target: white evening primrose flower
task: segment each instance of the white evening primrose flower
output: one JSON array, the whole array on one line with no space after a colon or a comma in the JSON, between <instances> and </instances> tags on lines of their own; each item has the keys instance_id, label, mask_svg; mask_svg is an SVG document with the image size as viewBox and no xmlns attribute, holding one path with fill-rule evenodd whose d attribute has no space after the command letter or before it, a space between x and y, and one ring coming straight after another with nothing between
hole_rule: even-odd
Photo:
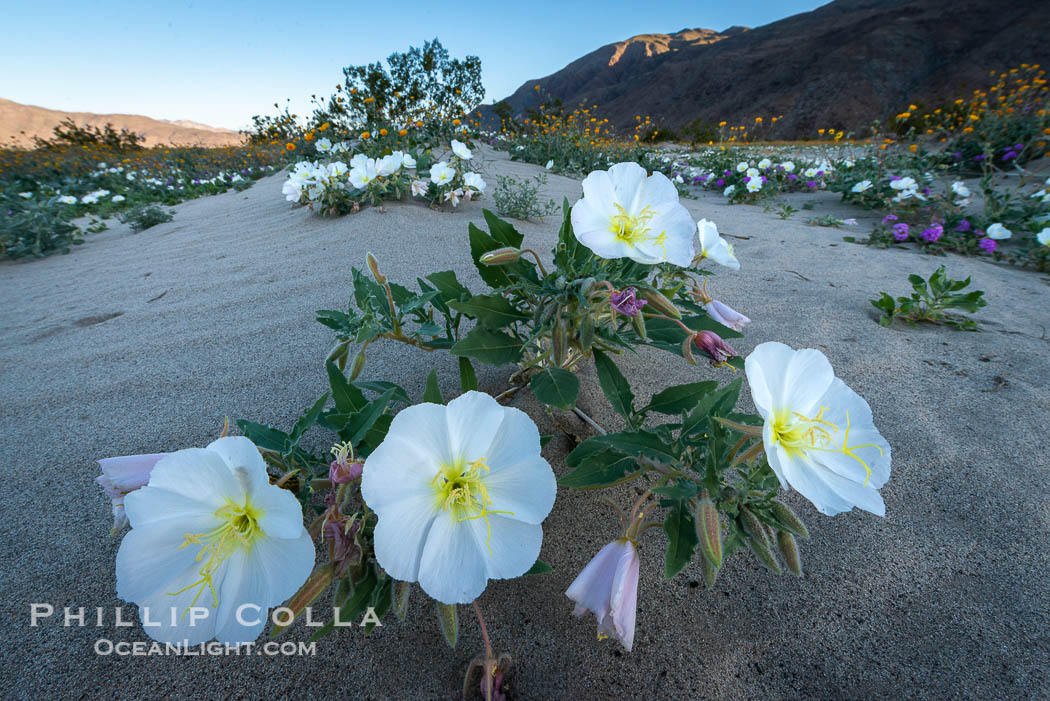
<instances>
[{"instance_id":1,"label":"white evening primrose flower","mask_svg":"<svg viewBox=\"0 0 1050 701\"><path fill-rule=\"evenodd\" d=\"M125 196L121 195L117 194L119 195L114 195L111 199L112 202L117 203L125 201Z\"/></svg>"},{"instance_id":2,"label":"white evening primrose flower","mask_svg":"<svg viewBox=\"0 0 1050 701\"><path fill-rule=\"evenodd\" d=\"M851 192L856 193L861 193L866 191L871 188L873 184L872 181L866 179L855 183L851 189Z\"/></svg>"},{"instance_id":3,"label":"white evening primrose flower","mask_svg":"<svg viewBox=\"0 0 1050 701\"><path fill-rule=\"evenodd\" d=\"M361 485L362 497L379 518L374 533L375 555L381 567L396 580L419 583L425 593L444 604L471 603L484 591L488 580L519 577L535 563L542 541L542 523L552 508L556 492L555 477L548 463L541 457L539 433L533 421L520 410L502 406L488 395L471 390L445 405L426 403L409 407L396 415L383 442L365 461Z\"/></svg>"},{"instance_id":4,"label":"white evening primrose flower","mask_svg":"<svg viewBox=\"0 0 1050 701\"><path fill-rule=\"evenodd\" d=\"M315 142L315 147L318 152L322 153L326 153L332 149L332 143L330 139L322 137Z\"/></svg>"},{"instance_id":5,"label":"white evening primrose flower","mask_svg":"<svg viewBox=\"0 0 1050 701\"><path fill-rule=\"evenodd\" d=\"M989 238L996 240L1003 240L1011 238L1012 234L1012 231L1006 228L1003 224L996 222L986 228L986 233Z\"/></svg>"},{"instance_id":6,"label":"white evening primrose flower","mask_svg":"<svg viewBox=\"0 0 1050 701\"><path fill-rule=\"evenodd\" d=\"M348 175L349 181L354 188L359 190L363 190L378 177L378 174L375 160L366 158L363 163L359 163L359 167L352 167Z\"/></svg>"},{"instance_id":7,"label":"white evening primrose flower","mask_svg":"<svg viewBox=\"0 0 1050 701\"><path fill-rule=\"evenodd\" d=\"M746 184L746 188L749 192L753 193L757 192L761 190L763 185L761 177L756 175L757 176L751 176Z\"/></svg>"},{"instance_id":8,"label":"white evening primrose flower","mask_svg":"<svg viewBox=\"0 0 1050 701\"><path fill-rule=\"evenodd\" d=\"M795 164L790 161L785 161L780 164L780 166L784 171L789 173L793 172L795 168Z\"/></svg>"},{"instance_id":9,"label":"white evening primrose flower","mask_svg":"<svg viewBox=\"0 0 1050 701\"><path fill-rule=\"evenodd\" d=\"M732 196L736 189L736 185L729 185L723 190L723 195L728 198Z\"/></svg>"},{"instance_id":10,"label":"white evening primrose flower","mask_svg":"<svg viewBox=\"0 0 1050 701\"><path fill-rule=\"evenodd\" d=\"M772 164L771 160L768 158L762 158L757 165L758 169L764 170L770 168Z\"/></svg>"},{"instance_id":11,"label":"white evening primrose flower","mask_svg":"<svg viewBox=\"0 0 1050 701\"><path fill-rule=\"evenodd\" d=\"M451 148L455 156L463 160L472 160L472 152L465 144L457 140L453 139L451 142Z\"/></svg>"},{"instance_id":12,"label":"white evening primrose flower","mask_svg":"<svg viewBox=\"0 0 1050 701\"><path fill-rule=\"evenodd\" d=\"M760 177L761 173L757 168L749 168L745 171L745 175L750 178Z\"/></svg>"},{"instance_id":13,"label":"white evening primrose flower","mask_svg":"<svg viewBox=\"0 0 1050 701\"><path fill-rule=\"evenodd\" d=\"M550 170L554 165L554 159L549 159L545 166L545 169Z\"/></svg>"},{"instance_id":14,"label":"white evening primrose flower","mask_svg":"<svg viewBox=\"0 0 1050 701\"><path fill-rule=\"evenodd\" d=\"M270 484L264 463L255 445L245 437L224 437L204 448L181 450L161 458L152 469L148 484L124 496L124 508L132 529L124 537L116 558L117 593L122 599L138 604L145 632L159 642L195 645L214 638L223 643L241 643L256 640L264 625L268 609L289 599L309 576L315 561L314 543L304 527L301 505L292 493Z\"/></svg>"},{"instance_id":15,"label":"white evening primrose flower","mask_svg":"<svg viewBox=\"0 0 1050 701\"><path fill-rule=\"evenodd\" d=\"M82 196L81 203L86 204L93 204L97 203L98 199L97 195L92 193Z\"/></svg>"},{"instance_id":16,"label":"white evening primrose flower","mask_svg":"<svg viewBox=\"0 0 1050 701\"><path fill-rule=\"evenodd\" d=\"M812 167L804 170L804 177L811 178L816 177L818 170Z\"/></svg>"},{"instance_id":17,"label":"white evening primrose flower","mask_svg":"<svg viewBox=\"0 0 1050 701\"><path fill-rule=\"evenodd\" d=\"M464 185L473 189L480 193L484 192L487 186L487 185L480 174L473 172L464 173Z\"/></svg>"},{"instance_id":18,"label":"white evening primrose flower","mask_svg":"<svg viewBox=\"0 0 1050 701\"><path fill-rule=\"evenodd\" d=\"M410 154L398 151L394 152L395 155L400 154L403 162L403 167L407 169L415 169L417 164L416 159Z\"/></svg>"},{"instance_id":19,"label":"white evening primrose flower","mask_svg":"<svg viewBox=\"0 0 1050 701\"><path fill-rule=\"evenodd\" d=\"M746 172L749 167L749 163L745 161L743 162L739 162L736 167L736 171L740 173Z\"/></svg>"},{"instance_id":20,"label":"white evening primrose flower","mask_svg":"<svg viewBox=\"0 0 1050 701\"><path fill-rule=\"evenodd\" d=\"M890 181L890 186L892 189L900 191L913 190L917 189L917 184L913 177L907 176Z\"/></svg>"},{"instance_id":21,"label":"white evening primrose flower","mask_svg":"<svg viewBox=\"0 0 1050 701\"><path fill-rule=\"evenodd\" d=\"M347 164L341 161L335 161L327 165L326 169L328 178L332 179L342 177L348 173L348 168Z\"/></svg>"},{"instance_id":22,"label":"white evening primrose flower","mask_svg":"<svg viewBox=\"0 0 1050 701\"><path fill-rule=\"evenodd\" d=\"M411 192L412 196L421 196L425 195L428 189L428 184L425 180L416 179L411 182Z\"/></svg>"},{"instance_id":23,"label":"white evening primrose flower","mask_svg":"<svg viewBox=\"0 0 1050 701\"><path fill-rule=\"evenodd\" d=\"M965 184L961 181L956 181L952 183L951 188L952 192L957 196L961 198L970 198L971 192Z\"/></svg>"},{"instance_id":24,"label":"white evening primrose flower","mask_svg":"<svg viewBox=\"0 0 1050 701\"><path fill-rule=\"evenodd\" d=\"M65 204L77 204L77 198L73 196L67 195L63 195L58 198L58 202Z\"/></svg>"},{"instance_id":25,"label":"white evening primrose flower","mask_svg":"<svg viewBox=\"0 0 1050 701\"><path fill-rule=\"evenodd\" d=\"M739 270L740 264L734 253L733 246L719 235L715 223L705 219L701 219L696 224L699 253L699 260L709 259L733 270Z\"/></svg>"},{"instance_id":26,"label":"white evening primrose flower","mask_svg":"<svg viewBox=\"0 0 1050 701\"><path fill-rule=\"evenodd\" d=\"M369 159L364 153L358 153L351 158L349 165L351 170L355 169L364 168L370 160L375 160L373 159Z\"/></svg>"},{"instance_id":27,"label":"white evening primrose flower","mask_svg":"<svg viewBox=\"0 0 1050 701\"><path fill-rule=\"evenodd\" d=\"M1036 234L1036 239L1041 245L1050 246L1050 227L1049 227L1043 229Z\"/></svg>"},{"instance_id":28,"label":"white evening primrose flower","mask_svg":"<svg viewBox=\"0 0 1050 701\"><path fill-rule=\"evenodd\" d=\"M451 201L453 208L459 205L460 198L464 196L464 191L460 188L455 188L457 189L447 191L444 195L444 201Z\"/></svg>"},{"instance_id":29,"label":"white evening primrose flower","mask_svg":"<svg viewBox=\"0 0 1050 701\"><path fill-rule=\"evenodd\" d=\"M693 222L690 214L680 202L678 192L673 183L662 173L656 172L648 177L645 169L634 162L614 164L607 171L593 170L582 183L584 196L572 207L571 220L575 237L600 258L611 259L627 257L641 264L671 263L684 267L688 266L693 256L692 236Z\"/></svg>"},{"instance_id":30,"label":"white evening primrose flower","mask_svg":"<svg viewBox=\"0 0 1050 701\"><path fill-rule=\"evenodd\" d=\"M433 165L430 170L430 178L433 183L439 186L447 184L451 182L455 176L455 169L446 162L442 161Z\"/></svg>"},{"instance_id":31,"label":"white evening primrose flower","mask_svg":"<svg viewBox=\"0 0 1050 701\"><path fill-rule=\"evenodd\" d=\"M890 477L891 448L874 425L871 411L867 402L836 377L828 359L815 349L794 350L779 342L766 342L755 348L745 361L745 369L754 402L764 420L763 441L768 462L785 488L794 488L814 504L819 511L830 516L858 507L880 516L885 516L885 505L878 491Z\"/></svg>"},{"instance_id":32,"label":"white evening primrose flower","mask_svg":"<svg viewBox=\"0 0 1050 701\"><path fill-rule=\"evenodd\" d=\"M377 172L379 176L386 177L392 175L401 169L403 162L403 154L400 152L396 152L383 157L377 161Z\"/></svg>"},{"instance_id":33,"label":"white evening primrose flower","mask_svg":"<svg viewBox=\"0 0 1050 701\"><path fill-rule=\"evenodd\" d=\"M20 191L19 196L25 199L30 199L34 196L34 192L25 191L27 192L21 192Z\"/></svg>"},{"instance_id":34,"label":"white evening primrose flower","mask_svg":"<svg viewBox=\"0 0 1050 701\"><path fill-rule=\"evenodd\" d=\"M340 141L333 144L331 148L332 153L341 153L349 151L351 147L349 143L344 141Z\"/></svg>"}]
</instances>

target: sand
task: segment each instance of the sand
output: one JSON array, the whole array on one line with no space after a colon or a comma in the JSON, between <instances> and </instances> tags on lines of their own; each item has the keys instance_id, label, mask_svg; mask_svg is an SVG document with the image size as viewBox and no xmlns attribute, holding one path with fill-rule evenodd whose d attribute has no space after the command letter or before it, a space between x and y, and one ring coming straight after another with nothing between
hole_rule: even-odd
<instances>
[{"instance_id":1,"label":"sand","mask_svg":"<svg viewBox=\"0 0 1050 701\"><path fill-rule=\"evenodd\" d=\"M827 519L794 493L786 497L808 524L813 537L802 544L805 579L771 575L744 553L731 558L713 591L705 590L697 563L663 581L663 534L652 530L641 542L642 572L634 653L595 639L594 619L575 620L563 591L590 557L618 534L617 519L592 493L561 493L547 522L542 557L556 568L546 576L491 583L481 599L497 650L514 656L517 698L1028 698L1048 696L1050 477L1045 438L1050 410L1047 281L1035 273L958 257L940 259L902 250L878 250L842 242L842 236L867 232L875 217L841 205L834 194L815 194L816 209L784 222L757 207L729 206L716 194L684 202L696 217L712 218L735 243L743 269L714 277L711 292L755 320L736 348L743 354L767 339L824 350L841 377L867 399L895 454L885 520L859 511ZM179 204L175 220L136 235L120 225L64 256L0 266L0 343L4 536L0 550L4 620L0 688L3 698L289 698L456 699L467 663L480 647L478 628L464 609L458 649L446 648L423 596L414 596L406 624L389 623L367 638L352 628L320 641L315 657L124 657L96 655L96 640L147 641L141 628L113 626L115 552L108 501L95 484L97 458L205 445L217 435L226 414L286 426L327 387L322 364L332 333L314 321L314 310L346 306L350 265L363 266L366 251L375 252L390 279L411 285L419 274L452 268L474 289L481 288L466 247L467 222L481 222L486 199L443 213L409 202L335 219L322 219L283 201L279 174L247 190ZM937 328L879 327L868 301L883 290L903 295L908 273L930 274L942 261L954 277L971 275L988 297L980 334ZM455 361L393 344L371 346L365 378L397 381L418 397L430 367L437 366L447 396L459 388ZM642 397L667 384L728 375L647 351L623 366ZM88 627L63 627L59 615L30 628L30 602L89 608ZM618 425L590 370L584 373L581 406L607 428ZM557 215L542 223L517 223L531 247L549 251L559 224ZM533 175L541 170L488 152L487 174ZM811 227L807 218L829 213L861 220L850 231ZM579 197L579 181L552 175L546 190L555 199ZM500 392L509 369L485 368L479 373L483 390ZM553 421L527 396L514 401L538 420L542 432L556 432ZM560 474L569 440L559 435L544 453ZM107 608L104 627L90 625L99 606ZM622 504L630 503L628 486L609 493ZM307 639L299 626L286 639Z\"/></svg>"}]
</instances>

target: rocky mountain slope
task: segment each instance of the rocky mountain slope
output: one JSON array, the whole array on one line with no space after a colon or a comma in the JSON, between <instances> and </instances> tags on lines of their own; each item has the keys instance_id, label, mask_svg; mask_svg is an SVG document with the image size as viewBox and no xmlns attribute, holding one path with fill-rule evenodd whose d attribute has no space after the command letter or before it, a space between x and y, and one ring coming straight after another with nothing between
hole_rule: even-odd
<instances>
[{"instance_id":1,"label":"rocky mountain slope","mask_svg":"<svg viewBox=\"0 0 1050 701\"><path fill-rule=\"evenodd\" d=\"M642 35L597 49L547 77L525 82L507 101L517 113L537 105L547 95L561 99L565 105L593 104L618 127L632 127L635 115L649 115L660 124L677 129L697 120L713 125L724 119L733 124L753 123L755 117L783 116L778 122L777 137L813 135L818 128L863 128L875 118L886 118L916 101L929 104L970 93L974 88L988 85L988 72L1016 66L1022 62L1050 64L1050 43L1045 40L1050 23L1050 3L1043 0L957 0L836 0L811 12L803 13L754 29L734 28L721 32L702 29L683 30L671 35Z\"/></svg>"},{"instance_id":2,"label":"rocky mountain slope","mask_svg":"<svg viewBox=\"0 0 1050 701\"><path fill-rule=\"evenodd\" d=\"M50 139L54 127L66 118L72 118L77 124L101 127L110 122L117 130L124 129L146 136L144 146L165 145L187 145L220 146L236 144L242 141L241 135L231 130L189 122L185 120L165 121L138 115L118 114L100 114L58 111L30 105L26 105L0 98L0 146L31 146L34 136Z\"/></svg>"}]
</instances>

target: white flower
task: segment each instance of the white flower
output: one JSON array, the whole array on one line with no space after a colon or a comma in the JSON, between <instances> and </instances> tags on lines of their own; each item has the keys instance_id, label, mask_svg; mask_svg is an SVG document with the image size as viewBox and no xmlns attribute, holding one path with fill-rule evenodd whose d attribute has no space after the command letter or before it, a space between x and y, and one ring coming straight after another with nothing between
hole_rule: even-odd
<instances>
[{"instance_id":1,"label":"white flower","mask_svg":"<svg viewBox=\"0 0 1050 701\"><path fill-rule=\"evenodd\" d=\"M323 137L316 141L315 147L318 152L324 153L330 151L332 148L332 143L330 139Z\"/></svg>"},{"instance_id":2,"label":"white flower","mask_svg":"<svg viewBox=\"0 0 1050 701\"><path fill-rule=\"evenodd\" d=\"M550 170L554 165L554 159L549 159L545 166L545 169Z\"/></svg>"},{"instance_id":3,"label":"white flower","mask_svg":"<svg viewBox=\"0 0 1050 701\"><path fill-rule=\"evenodd\" d=\"M135 173L131 172L130 172L125 175L127 181L135 181L136 177Z\"/></svg>"},{"instance_id":4,"label":"white flower","mask_svg":"<svg viewBox=\"0 0 1050 701\"><path fill-rule=\"evenodd\" d=\"M81 197L81 203L86 204L92 204L97 203L98 199L96 195L92 194L88 194Z\"/></svg>"},{"instance_id":5,"label":"white flower","mask_svg":"<svg viewBox=\"0 0 1050 701\"><path fill-rule=\"evenodd\" d=\"M394 579L418 583L430 597L447 604L472 602L484 591L488 580L519 577L533 565L541 549L542 523L554 504L556 489L554 473L540 454L539 432L529 416L516 409L502 406L486 394L470 390L445 406L427 403L409 407L396 415L383 442L368 456L363 469L361 492L367 505L379 516L374 533L375 555L381 567Z\"/></svg>"},{"instance_id":6,"label":"white flower","mask_svg":"<svg viewBox=\"0 0 1050 701\"><path fill-rule=\"evenodd\" d=\"M889 479L891 458L890 447L874 426L870 406L835 375L826 357L815 349L794 350L778 341L759 344L745 360L745 369L754 402L764 420L763 441L768 462L783 486L796 489L823 513L831 516L858 507L880 516L885 515L885 505L878 491Z\"/></svg>"},{"instance_id":7,"label":"white flower","mask_svg":"<svg viewBox=\"0 0 1050 701\"><path fill-rule=\"evenodd\" d=\"M351 158L349 165L350 169L364 168L370 160L375 160L368 158L364 153L358 153Z\"/></svg>"},{"instance_id":8,"label":"white flower","mask_svg":"<svg viewBox=\"0 0 1050 701\"><path fill-rule=\"evenodd\" d=\"M758 169L764 170L770 168L772 164L771 160L768 158L764 158L758 162Z\"/></svg>"},{"instance_id":9,"label":"white flower","mask_svg":"<svg viewBox=\"0 0 1050 701\"><path fill-rule=\"evenodd\" d=\"M1050 227L1046 227L1036 234L1036 238L1039 243L1043 245L1050 246Z\"/></svg>"},{"instance_id":10,"label":"white flower","mask_svg":"<svg viewBox=\"0 0 1050 701\"><path fill-rule=\"evenodd\" d=\"M804 177L811 178L816 177L818 170L812 167L804 170Z\"/></svg>"},{"instance_id":11,"label":"white flower","mask_svg":"<svg viewBox=\"0 0 1050 701\"><path fill-rule=\"evenodd\" d=\"M737 164L736 168L737 172L742 173L746 171L749 167L749 163L745 161Z\"/></svg>"},{"instance_id":12,"label":"white flower","mask_svg":"<svg viewBox=\"0 0 1050 701\"><path fill-rule=\"evenodd\" d=\"M73 196L67 195L63 195L58 198L58 201L63 204L77 204L77 198Z\"/></svg>"},{"instance_id":13,"label":"white flower","mask_svg":"<svg viewBox=\"0 0 1050 701\"><path fill-rule=\"evenodd\" d=\"M715 223L705 219L701 219L696 224L699 255L700 260L709 258L714 262L734 270L739 270L740 264L734 253L733 246L719 235Z\"/></svg>"},{"instance_id":14,"label":"white flower","mask_svg":"<svg viewBox=\"0 0 1050 701\"><path fill-rule=\"evenodd\" d=\"M752 193L757 192L761 190L763 185L761 177L756 175L757 176L751 176L746 185L747 190Z\"/></svg>"},{"instance_id":15,"label":"white flower","mask_svg":"<svg viewBox=\"0 0 1050 701\"><path fill-rule=\"evenodd\" d=\"M718 300L713 299L703 305L705 310L712 319L727 327L740 332L751 321L747 316L740 313Z\"/></svg>"},{"instance_id":16,"label":"white flower","mask_svg":"<svg viewBox=\"0 0 1050 701\"><path fill-rule=\"evenodd\" d=\"M402 167L404 158L402 152L395 152L378 160L377 165L377 172L379 176L387 177L397 172Z\"/></svg>"},{"instance_id":17,"label":"white flower","mask_svg":"<svg viewBox=\"0 0 1050 701\"><path fill-rule=\"evenodd\" d=\"M469 172L464 175L464 185L475 190L480 193L485 191L487 184L479 174L474 172Z\"/></svg>"},{"instance_id":18,"label":"white flower","mask_svg":"<svg viewBox=\"0 0 1050 701\"><path fill-rule=\"evenodd\" d=\"M27 192L21 192L20 191L19 196L25 199L29 199L33 197L35 193L26 191Z\"/></svg>"},{"instance_id":19,"label":"white flower","mask_svg":"<svg viewBox=\"0 0 1050 701\"><path fill-rule=\"evenodd\" d=\"M455 188L457 189L447 191L444 195L444 201L451 201L453 207L459 206L458 205L460 198L464 196L464 191L460 188Z\"/></svg>"},{"instance_id":20,"label":"white flower","mask_svg":"<svg viewBox=\"0 0 1050 701\"><path fill-rule=\"evenodd\" d=\"M997 222L987 227L986 232L987 236L995 240L1003 240L1011 238L1012 234L1012 231L1008 229L1000 223Z\"/></svg>"},{"instance_id":21,"label":"white flower","mask_svg":"<svg viewBox=\"0 0 1050 701\"><path fill-rule=\"evenodd\" d=\"M746 176L753 179L761 175L760 171L756 168L748 168L745 172Z\"/></svg>"},{"instance_id":22,"label":"white flower","mask_svg":"<svg viewBox=\"0 0 1050 701\"><path fill-rule=\"evenodd\" d=\"M873 185L872 181L865 179L853 185L850 192L857 193L861 193L866 191L872 187Z\"/></svg>"},{"instance_id":23,"label":"white flower","mask_svg":"<svg viewBox=\"0 0 1050 701\"><path fill-rule=\"evenodd\" d=\"M784 171L789 173L793 172L795 168L795 164L790 161L785 161L780 164Z\"/></svg>"},{"instance_id":24,"label":"white flower","mask_svg":"<svg viewBox=\"0 0 1050 701\"><path fill-rule=\"evenodd\" d=\"M571 220L575 237L600 258L611 259L627 257L641 264L668 262L684 267L689 265L693 255L692 238L693 222L690 214L680 202L677 189L663 173L656 172L647 177L646 170L635 162L615 164L606 171L600 170L592 171L581 184L585 196L572 207Z\"/></svg>"},{"instance_id":25,"label":"white flower","mask_svg":"<svg viewBox=\"0 0 1050 701\"><path fill-rule=\"evenodd\" d=\"M951 188L952 192L959 197L964 198L970 197L971 193L965 184L961 181L956 181L952 183Z\"/></svg>"},{"instance_id":26,"label":"white flower","mask_svg":"<svg viewBox=\"0 0 1050 701\"><path fill-rule=\"evenodd\" d=\"M125 196L119 194L114 196L111 199L112 202L117 203L125 201Z\"/></svg>"},{"instance_id":27,"label":"white flower","mask_svg":"<svg viewBox=\"0 0 1050 701\"><path fill-rule=\"evenodd\" d=\"M469 148L463 143L454 139L451 142L451 148L455 156L463 160L472 160L472 154Z\"/></svg>"},{"instance_id":28,"label":"white flower","mask_svg":"<svg viewBox=\"0 0 1050 701\"><path fill-rule=\"evenodd\" d=\"M736 185L730 185L725 188L723 192L724 196L728 198L732 196L736 189Z\"/></svg>"},{"instance_id":29,"label":"white flower","mask_svg":"<svg viewBox=\"0 0 1050 701\"><path fill-rule=\"evenodd\" d=\"M314 545L303 525L302 508L292 493L270 484L265 465L255 445L245 437L223 437L203 449L185 449L166 456L153 466L148 485L126 495L124 505L132 530L124 537L116 558L117 593L122 599L138 603L146 634L160 642L196 645L214 637L222 643L240 643L254 640L262 630L268 609L287 600L309 576L315 561Z\"/></svg>"},{"instance_id":30,"label":"white flower","mask_svg":"<svg viewBox=\"0 0 1050 701\"><path fill-rule=\"evenodd\" d=\"M350 183L355 189L362 190L367 188L378 176L375 159L366 158L363 162L359 162L358 167L353 167L353 162L348 177Z\"/></svg>"},{"instance_id":31,"label":"white flower","mask_svg":"<svg viewBox=\"0 0 1050 701\"><path fill-rule=\"evenodd\" d=\"M895 190L901 191L902 190L913 190L917 189L917 184L913 177L907 176L905 177L899 178L890 182L890 187Z\"/></svg>"},{"instance_id":32,"label":"white flower","mask_svg":"<svg viewBox=\"0 0 1050 701\"><path fill-rule=\"evenodd\" d=\"M418 179L414 179L411 184L411 194L414 196L421 196L425 195L428 189L428 182Z\"/></svg>"},{"instance_id":33,"label":"white flower","mask_svg":"<svg viewBox=\"0 0 1050 701\"><path fill-rule=\"evenodd\" d=\"M341 161L334 161L328 165L326 170L328 178L339 178L348 173L348 168L347 164Z\"/></svg>"},{"instance_id":34,"label":"white flower","mask_svg":"<svg viewBox=\"0 0 1050 701\"><path fill-rule=\"evenodd\" d=\"M637 618L637 594L640 562L634 542L627 538L622 538L605 545L585 567L566 591L566 596L575 602L574 615L580 617L591 611L597 616L599 637L610 636L620 641L628 652L632 650Z\"/></svg>"},{"instance_id":35,"label":"white flower","mask_svg":"<svg viewBox=\"0 0 1050 701\"><path fill-rule=\"evenodd\" d=\"M395 151L392 155L400 157L402 161L403 167L407 169L416 169L416 159L412 155L399 151Z\"/></svg>"},{"instance_id":36,"label":"white flower","mask_svg":"<svg viewBox=\"0 0 1050 701\"><path fill-rule=\"evenodd\" d=\"M439 186L444 185L451 182L455 176L455 169L446 162L442 161L433 165L430 170L430 178L433 183Z\"/></svg>"}]
</instances>

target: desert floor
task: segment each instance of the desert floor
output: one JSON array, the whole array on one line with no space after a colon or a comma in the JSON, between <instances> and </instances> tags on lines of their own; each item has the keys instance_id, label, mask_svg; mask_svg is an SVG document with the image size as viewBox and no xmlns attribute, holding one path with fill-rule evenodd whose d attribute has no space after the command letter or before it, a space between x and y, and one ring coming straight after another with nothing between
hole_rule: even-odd
<instances>
[{"instance_id":1,"label":"desert floor","mask_svg":"<svg viewBox=\"0 0 1050 701\"><path fill-rule=\"evenodd\" d=\"M712 218L735 245L743 269L713 277L711 292L754 319L744 338L732 342L743 355L767 339L825 351L840 377L866 398L895 453L885 520L860 511L826 518L793 492L786 495L813 533L801 546L806 577L774 576L743 552L729 561L713 591L706 591L696 562L671 581L663 581L664 536L655 530L644 537L635 652L596 639L594 618L574 619L564 590L592 555L620 532L616 516L591 493L561 492L546 526L542 557L556 568L550 575L490 584L482 598L496 649L514 656L512 687L518 698L1046 698L1050 684L1050 467L1046 440L1050 401L1050 289L1039 274L958 257L940 259L902 250L879 250L843 242L844 234L864 235L876 219L825 193L812 196L818 207L783 221L757 207L729 206L715 193L683 201L696 218ZM490 198L441 213L411 202L328 220L291 207L279 193L284 175L275 175L247 190L183 203L172 221L136 235L120 224L64 256L0 266L0 403L5 536L0 544L4 621L0 685L5 698L456 698L466 666L481 646L477 626L464 608L458 649L446 647L425 598L417 592L404 625L392 618L368 638L352 627L320 641L315 657L121 657L96 655L95 640L148 641L140 626L114 628L116 550L108 500L95 483L97 458L205 445L219 434L224 415L286 426L328 387L322 363L333 334L314 320L315 309L346 307L350 265L363 266L366 251L375 253L389 279L414 286L416 275L452 268L474 290L481 287L467 248L467 222L480 222ZM935 327L880 327L868 301L882 291L905 294L909 272L927 276L943 261L954 278L970 275L989 300L978 334ZM436 365L447 397L459 390L455 360L390 343L372 345L363 379L390 379L419 397L428 371ZM646 351L623 366L640 396L674 383L730 375ZM60 613L31 628L30 603L88 608L86 627L63 627ZM588 369L579 405L607 428L618 425ZM530 246L547 252L557 238L558 215L539 223L516 223ZM485 174L533 175L541 170L486 151ZM807 218L825 213L860 219L849 231L809 226ZM579 181L551 175L547 196L579 198ZM520 394L513 402L536 418L543 433L557 433L553 419ZM544 452L558 474L571 441L559 433ZM483 391L502 391L509 369L479 371ZM106 608L103 627L94 627L94 607ZM299 624L287 639L306 640L309 632ZM626 505L630 486L609 495ZM584 430L570 415L557 419Z\"/></svg>"}]
</instances>

